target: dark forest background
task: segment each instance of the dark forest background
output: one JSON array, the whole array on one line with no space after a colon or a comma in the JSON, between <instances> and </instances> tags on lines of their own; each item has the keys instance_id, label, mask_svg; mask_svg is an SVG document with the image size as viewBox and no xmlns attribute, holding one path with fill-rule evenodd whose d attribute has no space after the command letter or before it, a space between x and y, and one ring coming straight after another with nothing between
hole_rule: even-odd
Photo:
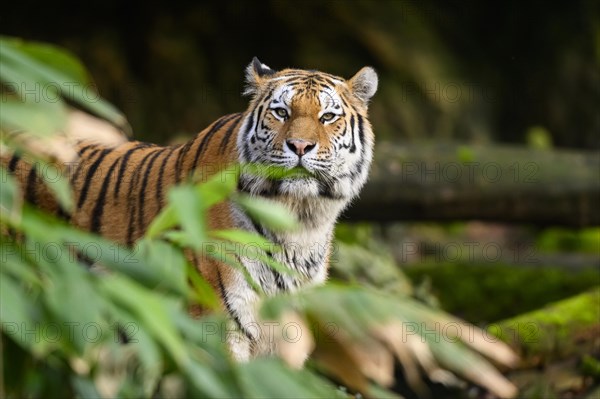
<instances>
[{"instance_id":1,"label":"dark forest background","mask_svg":"<svg viewBox=\"0 0 600 399\"><path fill-rule=\"evenodd\" d=\"M4 34L54 43L73 51L88 66L101 94L124 111L133 126L135 138L162 143L196 133L223 114L244 110L247 100L241 97L244 69L254 55L273 68L295 67L317 69L348 77L368 63L380 73L380 90L370 110L377 137L389 139L457 139L475 143L496 142L529 143L541 140L556 146L587 149L600 147L600 7L597 1L550 2L406 1L402 0L360 1L230 1L157 5L139 1L115 2L92 0L78 3L23 0L4 9L0 18L0 31Z\"/></svg>"},{"instance_id":2,"label":"dark forest background","mask_svg":"<svg viewBox=\"0 0 600 399\"><path fill-rule=\"evenodd\" d=\"M520 397L593 398L600 394L599 288L600 275L600 193L600 0L503 2L423 0L234 1L156 4L137 1L42 2L23 0L3 7L0 17L0 34L55 44L79 57L93 78L92 102L97 92L125 113L136 139L159 143L180 142L202 130L221 115L245 110L248 100L242 97L245 69L255 55L274 69L289 67L321 70L348 78L365 65L376 67L380 78L379 90L369 108L378 144L369 182L335 231L339 253L334 256L332 277L400 295L397 305L403 305L407 294L430 307L439 308L480 326L499 326L499 336L521 355L521 365L507 376L520 390ZM452 355L451 369L479 370L460 356ZM14 384L28 390L32 367L22 362L26 382ZM278 377L266 368L248 380L261 385L264 375ZM62 393L63 384L40 369L39 373ZM338 303L317 300L314 309L325 309ZM537 335L530 340L522 326L533 326ZM215 375L234 388L226 372ZM43 384L36 388L39 397L48 396ZM335 311L363 311L339 305ZM499 179L485 173L490 165ZM26 96L41 95L34 87ZM470 389L462 397L476 397ZM30 301L30 290L20 296ZM484 248L497 249L491 256ZM475 170L474 180L466 171Z\"/></svg>"}]
</instances>

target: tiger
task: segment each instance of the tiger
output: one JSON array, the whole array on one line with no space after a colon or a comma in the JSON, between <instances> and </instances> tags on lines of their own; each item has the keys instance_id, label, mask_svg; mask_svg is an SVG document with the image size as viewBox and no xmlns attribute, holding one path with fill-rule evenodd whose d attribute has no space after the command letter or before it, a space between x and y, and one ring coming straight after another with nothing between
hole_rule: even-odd
<instances>
[{"instance_id":1,"label":"tiger","mask_svg":"<svg viewBox=\"0 0 600 399\"><path fill-rule=\"evenodd\" d=\"M143 234L165 204L167 189L185 181L203 166L210 165L215 173L232 165L257 164L307 172L299 177L268 178L257 173L246 173L242 167L236 190L251 196L267 198L278 203L298 219L298 227L290 231L275 231L254 220L234 201L220 202L208 211L208 228L213 229L240 229L260 235L279 246L280 250L271 254L275 260L296 273L281 273L255 259L240 258L242 265L267 296L325 283L327 276L335 223L341 213L359 194L367 179L373 155L374 135L368 116L368 106L378 87L378 76L372 67L363 67L349 80L315 70L291 69L273 70L255 57L245 70L245 95L251 97L246 111L227 115L218 119L185 144L163 146L137 141L129 141L112 147L83 140L76 147L79 156L77 167L70 170L69 181L74 201L72 212L66 212L52 196L33 166L16 154L2 157L2 166L17 177L26 201L67 220L73 225L131 247ZM243 361L272 352L272 344L260 331L246 327L257 324L257 308L260 296L241 271L211 258L200 258L193 256L194 265L219 296L222 306L239 333L227 341L233 359Z\"/></svg>"}]
</instances>

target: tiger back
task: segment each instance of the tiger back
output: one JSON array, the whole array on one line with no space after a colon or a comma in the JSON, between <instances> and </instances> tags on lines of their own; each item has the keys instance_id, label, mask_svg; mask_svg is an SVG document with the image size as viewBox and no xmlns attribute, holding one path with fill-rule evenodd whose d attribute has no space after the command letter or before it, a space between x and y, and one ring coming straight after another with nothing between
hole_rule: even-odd
<instances>
[{"instance_id":1,"label":"tiger back","mask_svg":"<svg viewBox=\"0 0 600 399\"><path fill-rule=\"evenodd\" d=\"M17 177L27 201L63 218L76 226L130 247L143 235L150 223L164 206L167 190L201 169L207 176L234 164L257 164L287 169L299 168L306 172L300 177L273 179L241 171L237 189L250 195L268 198L283 206L300 221L297 229L285 232L273 231L253 220L233 202L220 203L209 209L208 222L210 229L241 229L261 235L280 246L281 250L271 255L279 262L297 273L282 274L257 259L239 258L242 264L267 296L323 283L327 276L328 260L335 223L339 215L358 194L366 181L372 157L374 137L367 113L368 103L377 90L378 78L372 67L365 67L349 80L318 71L293 69L273 70L255 58L246 70L246 95L252 96L246 112L223 116L183 145L161 146L135 141L111 147L84 141L77 145L79 159L67 169L75 205L70 213L63 210L37 174L35 167L16 155L1 157L2 166ZM239 361L270 352L273 346L260 330L247 327L257 325L256 309L260 296L249 284L242 272L210 258L192 256L195 266L216 291L238 332L229 342L233 356Z\"/></svg>"}]
</instances>

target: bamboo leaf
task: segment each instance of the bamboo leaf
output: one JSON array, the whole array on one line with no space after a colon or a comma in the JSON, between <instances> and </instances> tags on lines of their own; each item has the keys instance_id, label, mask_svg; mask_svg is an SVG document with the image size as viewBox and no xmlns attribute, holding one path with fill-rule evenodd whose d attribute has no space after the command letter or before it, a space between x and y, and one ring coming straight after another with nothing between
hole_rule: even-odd
<instances>
[{"instance_id":1,"label":"bamboo leaf","mask_svg":"<svg viewBox=\"0 0 600 399\"><path fill-rule=\"evenodd\" d=\"M66 122L67 115L66 108L61 101L54 102L38 101L40 102L28 101L24 102L20 100L7 98L2 104L2 111L0 114L0 125L2 129L13 130L24 130L40 137L48 136L63 128Z\"/></svg>"},{"instance_id":2,"label":"bamboo leaf","mask_svg":"<svg viewBox=\"0 0 600 399\"><path fill-rule=\"evenodd\" d=\"M189 243L195 250L200 250L203 242L207 241L205 215L205 208L200 197L191 186L179 186L170 190L168 195L182 228L189 235Z\"/></svg>"},{"instance_id":3,"label":"bamboo leaf","mask_svg":"<svg viewBox=\"0 0 600 399\"><path fill-rule=\"evenodd\" d=\"M235 190L237 186L238 172L236 167L230 167L222 170L207 179L202 176L197 174L194 179L194 181L199 182L196 186L196 190L201 197L204 205L207 209L218 203L222 202L228 198Z\"/></svg>"},{"instance_id":4,"label":"bamboo leaf","mask_svg":"<svg viewBox=\"0 0 600 399\"><path fill-rule=\"evenodd\" d=\"M161 211L152 221L149 226L146 232L145 236L150 239L157 238L159 235L167 230L176 226L178 222L178 215L174 208L170 203L161 210Z\"/></svg>"},{"instance_id":5,"label":"bamboo leaf","mask_svg":"<svg viewBox=\"0 0 600 399\"><path fill-rule=\"evenodd\" d=\"M282 205L274 201L258 197L252 197L244 195L236 196L235 200L253 219L269 228L276 230L290 230L297 226L297 222L292 214Z\"/></svg>"},{"instance_id":6,"label":"bamboo leaf","mask_svg":"<svg viewBox=\"0 0 600 399\"><path fill-rule=\"evenodd\" d=\"M188 364L189 358L183 342L181 338L177 333L169 317L161 298L144 289L123 277L115 275L111 275L102 280L100 287L104 292L127 309L131 314L144 323L150 334L156 339L163 344L173 360L182 367Z\"/></svg>"},{"instance_id":7,"label":"bamboo leaf","mask_svg":"<svg viewBox=\"0 0 600 399\"><path fill-rule=\"evenodd\" d=\"M309 372L292 370L286 367L279 361L275 359L258 359L249 363L240 366L239 371L241 382L244 392L244 397L285 398L328 398L344 397L331 384ZM264 376L269 376L269 378L264 378Z\"/></svg>"},{"instance_id":8,"label":"bamboo leaf","mask_svg":"<svg viewBox=\"0 0 600 399\"><path fill-rule=\"evenodd\" d=\"M2 37L0 41L0 56L3 68L10 65L15 69L27 71L31 79L41 84L44 89L51 87L62 95L76 102L96 114L128 130L128 126L125 117L114 107L100 98L86 81L75 80L82 77L70 57L59 49L46 46L42 49L34 49L37 45L33 43L26 43ZM68 63L70 74L60 71L47 63L50 57ZM40 62L33 57L42 54L45 63ZM29 46L29 50L23 50ZM43 101L48 102L48 98Z\"/></svg>"}]
</instances>

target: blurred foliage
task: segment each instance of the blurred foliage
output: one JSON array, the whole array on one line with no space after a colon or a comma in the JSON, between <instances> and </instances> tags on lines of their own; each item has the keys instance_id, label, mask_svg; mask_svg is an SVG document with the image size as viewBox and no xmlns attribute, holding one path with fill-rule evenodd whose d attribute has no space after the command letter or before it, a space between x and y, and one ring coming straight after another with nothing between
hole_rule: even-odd
<instances>
[{"instance_id":1,"label":"blurred foliage","mask_svg":"<svg viewBox=\"0 0 600 399\"><path fill-rule=\"evenodd\" d=\"M561 228L533 229L526 226L513 226L475 222L456 222L444 224L424 223L401 224L393 223L384 225L339 223L336 229L336 238L341 245L349 245L353 248L346 253L342 263L335 260L339 258L334 251L334 277L352 276L348 279L381 288L402 286L405 281L411 282L413 287L405 289L421 301L479 325L493 322L537 309L548 303L566 298L600 284L600 232L598 228L576 230ZM361 262L364 252L370 253L371 262Z\"/></svg>"},{"instance_id":2,"label":"blurred foliage","mask_svg":"<svg viewBox=\"0 0 600 399\"><path fill-rule=\"evenodd\" d=\"M534 126L527 130L526 136L526 140L529 147L536 149L548 149L552 148L552 139L550 134L545 128L538 126Z\"/></svg>"},{"instance_id":3,"label":"blurred foliage","mask_svg":"<svg viewBox=\"0 0 600 399\"><path fill-rule=\"evenodd\" d=\"M197 303L214 308L217 302L210 288L187 262L178 245L156 238L146 238L138 242L136 250L120 247L99 237L79 231L26 206L17 214L5 211L12 205L2 203L1 224L25 235L24 241L11 241L3 237L3 259L0 280L0 320L2 324L2 357L6 397L101 397L150 396L157 392L164 396L231 397L335 397L341 394L316 371L320 370L353 389L364 393L389 392L370 386L375 382L389 385L393 369L391 348L409 352L396 355L405 367L417 372L419 363L433 377L439 369L438 362L459 375L497 392L512 392L511 386L502 380L489 363L460 343L461 337L440 339L441 333L432 334L438 327L461 322L424 306L396 291L395 295L349 286L328 286L305 290L297 294L270 298L263 313L268 320L280 320L291 312L298 313L297 319L310 323L300 331L304 338L313 335L316 346L310 367L302 371L293 370L277 359L260 359L241 365L230 360L225 347L226 322L221 310L215 316L192 319L187 312L189 306ZM189 245L198 233L201 237L218 236L218 232L208 232L202 227L203 209L188 209L185 202L208 203L196 186L179 186L178 191L187 190L187 195L172 195L168 206L188 210L176 215L176 223L162 223L162 228L154 227L153 232ZM93 263L102 266L102 271L91 270L72 252L92 247L95 255ZM416 350L429 352L425 362L421 359L408 362L404 356ZM14 182L2 169L4 185L14 192ZM227 237L240 243L247 239L244 234L232 232ZM407 333L421 343L415 346L403 339ZM495 347L491 344L485 355L494 358ZM379 365L382 357L391 359ZM473 376L472 369L482 370Z\"/></svg>"},{"instance_id":4,"label":"blurred foliage","mask_svg":"<svg viewBox=\"0 0 600 399\"><path fill-rule=\"evenodd\" d=\"M560 267L536 267L517 265L495 264L489 265L462 263L458 262L406 267L403 272L417 284L425 280L429 282L431 291L438 299L443 309L476 324L485 324L513 316L539 308L550 302L568 297L600 284L600 275L597 268L592 266L578 271L570 271Z\"/></svg>"},{"instance_id":5,"label":"blurred foliage","mask_svg":"<svg viewBox=\"0 0 600 399\"><path fill-rule=\"evenodd\" d=\"M87 72L73 55L48 44L27 43L18 39L2 37L0 41L0 78L3 84L2 99L3 111L0 115L0 122L4 128L23 129L35 135L51 135L61 129L66 123L67 114L66 99L76 103L91 112L119 126L125 127L127 123L123 114L104 100L95 92L91 91L90 80Z\"/></svg>"},{"instance_id":6,"label":"blurred foliage","mask_svg":"<svg viewBox=\"0 0 600 399\"><path fill-rule=\"evenodd\" d=\"M388 292L346 284L332 284L267 299L260 314L281 323L292 320L299 328L303 344L314 343L313 357L305 369L296 369L311 350L288 338L277 341L278 357L262 358L241 364L232 361L225 345L229 324L215 293L188 261L185 250L220 260L233 267L240 267L227 244L248 242L263 249L265 239L242 231L209 231L205 220L208 207L224 200L235 201L260 222L272 228L288 228L294 224L276 204L235 193L236 180L218 175L203 184L184 184L169 190L168 203L133 249L127 248L75 228L22 202L15 179L0 167L2 186L0 209L0 230L2 241L0 276L1 369L0 390L1 397L346 397L331 379L369 396L392 396L384 387L393 382L393 361L400 361L412 388L425 393L420 377L421 372L444 383L457 383L455 374L502 396L514 396L516 388L503 378L487 359L506 365L514 365L517 359L506 346L484 341L482 331L444 313L419 303L405 294L407 283ZM35 75L41 65L55 65L58 60L77 62L58 49L21 43L10 49L24 63L18 68L24 83L63 83ZM13 129L31 129L28 118L47 120L50 109L33 105L24 97L0 126L3 135L2 150L11 150ZM109 119L113 114L101 114L98 103L92 106L84 99L57 91L63 107L64 97ZM213 311L211 315L194 319L189 313L190 307L199 305ZM369 262L366 253L340 246L340 260L360 252L363 262ZM44 48L44 58L26 59L27 48ZM469 340L459 330L444 331L446 325L469 327ZM12 78L1 74L2 84L13 83ZM2 41L3 53L15 41ZM220 244L207 252L205 242ZM59 122L45 130L62 129ZM279 267L274 261L265 260L271 267ZM389 259L380 264L390 267Z\"/></svg>"},{"instance_id":7,"label":"blurred foliage","mask_svg":"<svg viewBox=\"0 0 600 399\"><path fill-rule=\"evenodd\" d=\"M332 253L330 261L332 266L331 277L381 290L387 293L405 296L409 296L413 294L413 290L410 282L395 262L389 251L386 251L384 247L370 245L368 249L362 243L346 244L339 241L334 244L335 249Z\"/></svg>"},{"instance_id":8,"label":"blurred foliage","mask_svg":"<svg viewBox=\"0 0 600 399\"><path fill-rule=\"evenodd\" d=\"M543 230L537 237L536 247L542 252L572 252L587 253L593 255L600 255L600 228L594 228L575 230L556 228L549 228Z\"/></svg>"},{"instance_id":9,"label":"blurred foliage","mask_svg":"<svg viewBox=\"0 0 600 399\"><path fill-rule=\"evenodd\" d=\"M254 55L273 68L293 67L314 68L349 77L366 64L371 64L380 72L381 87L370 109L377 137L393 139L455 139L528 143L530 128L542 129L555 146L600 148L600 117L597 110L600 99L600 4L593 0L577 0L566 6L560 3L508 1L500 5L492 2L421 0L285 1L273 0L257 4L243 1L164 4L139 4L128 9L117 2L92 0L83 7L64 12L61 2L33 4L29 1L13 3L3 12L1 32L62 45L81 56L90 68L100 92L127 113L138 138L164 143L181 134L189 135L201 130L218 116L246 108L246 100L241 98L244 68Z\"/></svg>"}]
</instances>

